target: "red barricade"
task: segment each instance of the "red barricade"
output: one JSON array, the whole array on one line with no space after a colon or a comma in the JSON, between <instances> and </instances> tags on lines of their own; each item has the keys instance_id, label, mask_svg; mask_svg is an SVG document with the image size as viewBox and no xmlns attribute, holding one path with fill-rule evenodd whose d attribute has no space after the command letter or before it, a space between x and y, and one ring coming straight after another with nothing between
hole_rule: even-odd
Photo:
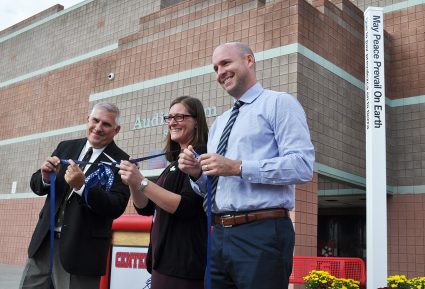
<instances>
[{"instance_id":1,"label":"red barricade","mask_svg":"<svg viewBox=\"0 0 425 289\"><path fill-rule=\"evenodd\" d=\"M337 257L323 257L301 256L294 256L293 263L293 269L292 274L290 277L290 283L297 284L303 284L304 282L303 277L308 276L310 271L315 270L327 271L333 276L339 278L352 279L360 282L363 287L366 282L365 264L363 260L359 258Z\"/></svg>"}]
</instances>

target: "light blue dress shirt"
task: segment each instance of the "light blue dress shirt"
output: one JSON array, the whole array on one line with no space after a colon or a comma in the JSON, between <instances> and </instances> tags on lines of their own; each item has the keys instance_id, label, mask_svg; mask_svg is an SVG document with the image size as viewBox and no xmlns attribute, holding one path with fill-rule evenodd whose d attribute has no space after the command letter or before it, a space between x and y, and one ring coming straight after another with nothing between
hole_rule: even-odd
<instances>
[{"instance_id":1,"label":"light blue dress shirt","mask_svg":"<svg viewBox=\"0 0 425 289\"><path fill-rule=\"evenodd\" d=\"M239 99L245 103L241 108L231 132L225 157L234 160L242 160L242 176L231 176L219 177L215 199L212 209L214 213L221 213L241 211L248 211L271 208L280 208L293 209L295 184L308 182L313 178L314 148L312 144L304 110L295 97L289 94L264 89L258 82ZM208 144L208 152L216 152L217 146L223 130L230 116L231 108L217 118L210 129ZM200 195L205 196L207 177L203 174L196 182L192 182L193 189Z\"/></svg>"}]
</instances>

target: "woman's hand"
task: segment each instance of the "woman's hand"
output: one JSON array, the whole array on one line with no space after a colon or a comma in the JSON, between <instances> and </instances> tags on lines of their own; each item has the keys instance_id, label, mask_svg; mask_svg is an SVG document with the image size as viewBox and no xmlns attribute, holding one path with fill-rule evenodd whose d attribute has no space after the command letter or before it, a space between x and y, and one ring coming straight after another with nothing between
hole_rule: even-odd
<instances>
[{"instance_id":1,"label":"woman's hand","mask_svg":"<svg viewBox=\"0 0 425 289\"><path fill-rule=\"evenodd\" d=\"M193 147L190 145L179 154L178 164L181 171L188 174L192 177L196 179L198 179L200 176L202 172L201 166L199 161L196 155L195 154Z\"/></svg>"},{"instance_id":2,"label":"woman's hand","mask_svg":"<svg viewBox=\"0 0 425 289\"><path fill-rule=\"evenodd\" d=\"M137 190L137 188L143 179L144 177L140 172L138 166L135 164L125 160L121 161L119 173L123 182L124 183L128 185L135 190Z\"/></svg>"}]
</instances>

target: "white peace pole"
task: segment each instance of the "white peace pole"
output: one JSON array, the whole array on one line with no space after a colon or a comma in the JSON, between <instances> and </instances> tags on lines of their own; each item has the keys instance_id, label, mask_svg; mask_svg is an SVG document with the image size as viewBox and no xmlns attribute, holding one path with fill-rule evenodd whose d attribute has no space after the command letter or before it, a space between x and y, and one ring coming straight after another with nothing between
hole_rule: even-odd
<instances>
[{"instance_id":1,"label":"white peace pole","mask_svg":"<svg viewBox=\"0 0 425 289\"><path fill-rule=\"evenodd\" d=\"M367 251L367 289L374 289L385 287L387 282L387 212L386 169L386 145L385 102L385 81L384 58L384 50L383 9L376 7L368 7L364 14L365 34L365 114L366 118L365 122L366 128L366 200Z\"/></svg>"}]
</instances>

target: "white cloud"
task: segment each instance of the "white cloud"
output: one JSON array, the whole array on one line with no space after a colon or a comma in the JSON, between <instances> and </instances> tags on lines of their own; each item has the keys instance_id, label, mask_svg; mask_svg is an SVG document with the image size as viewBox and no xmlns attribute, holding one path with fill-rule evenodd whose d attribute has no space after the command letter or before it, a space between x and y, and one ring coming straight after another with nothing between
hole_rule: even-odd
<instances>
[{"instance_id":1,"label":"white cloud","mask_svg":"<svg viewBox=\"0 0 425 289\"><path fill-rule=\"evenodd\" d=\"M70 7L84 1L82 0L19 0L0 0L0 31L1 31L32 16L57 4L61 4L66 9Z\"/></svg>"}]
</instances>

